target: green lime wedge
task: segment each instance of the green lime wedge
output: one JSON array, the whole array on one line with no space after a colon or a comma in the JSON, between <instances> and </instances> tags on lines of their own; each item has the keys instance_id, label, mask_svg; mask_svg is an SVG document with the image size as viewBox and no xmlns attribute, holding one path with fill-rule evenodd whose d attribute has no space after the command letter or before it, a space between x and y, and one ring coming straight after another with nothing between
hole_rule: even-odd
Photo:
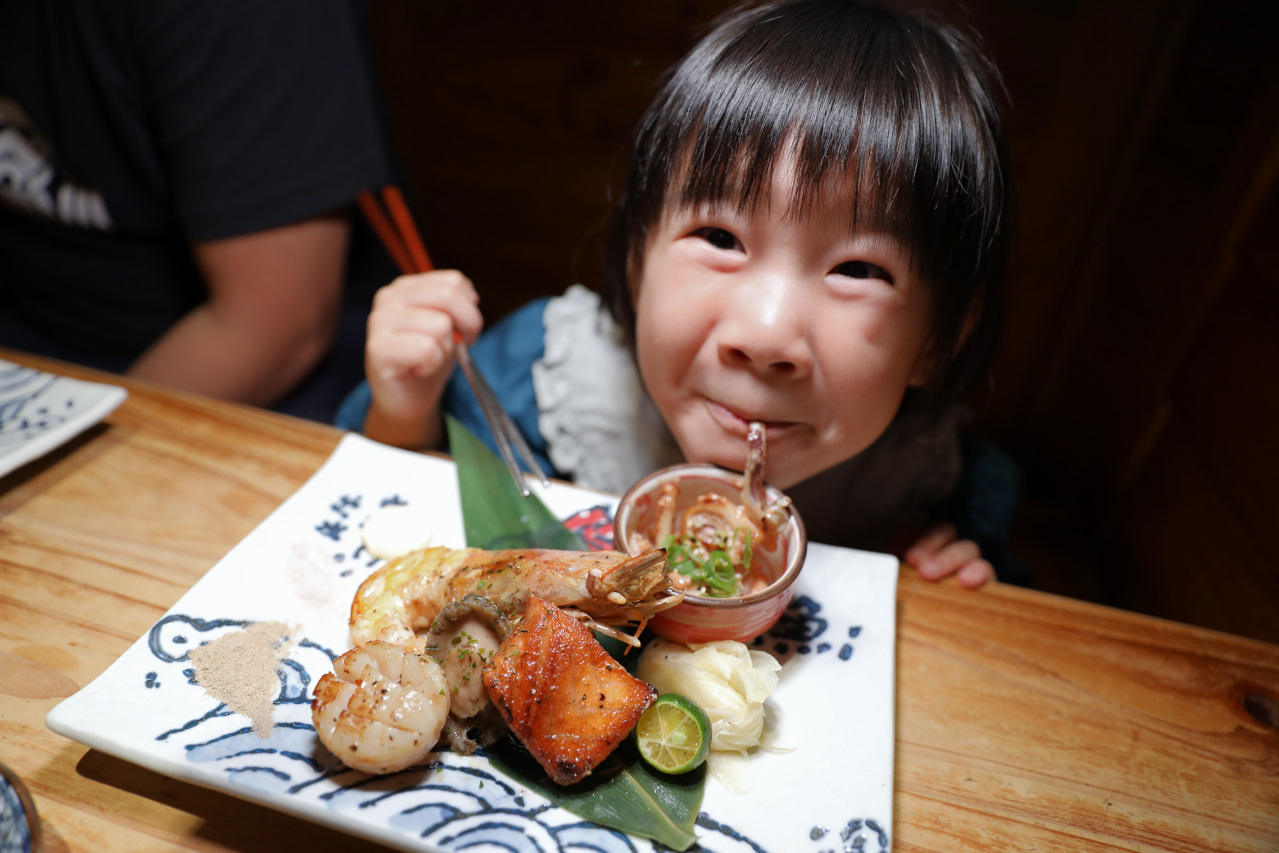
<instances>
[{"instance_id":1,"label":"green lime wedge","mask_svg":"<svg viewBox=\"0 0 1279 853\"><path fill-rule=\"evenodd\" d=\"M705 711L688 697L674 693L661 694L642 714L635 728L636 743L641 757L651 766L660 771L671 774L683 774L698 767L706 760L712 737L711 724Z\"/></svg>"}]
</instances>

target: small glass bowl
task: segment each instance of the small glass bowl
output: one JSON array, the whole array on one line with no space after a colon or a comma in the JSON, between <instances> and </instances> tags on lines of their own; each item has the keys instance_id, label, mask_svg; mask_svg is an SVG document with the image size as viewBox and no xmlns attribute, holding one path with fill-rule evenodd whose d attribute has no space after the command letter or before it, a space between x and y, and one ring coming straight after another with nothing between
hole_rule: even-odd
<instances>
[{"instance_id":1,"label":"small glass bowl","mask_svg":"<svg viewBox=\"0 0 1279 853\"><path fill-rule=\"evenodd\" d=\"M755 571L762 571L770 581L767 587L749 595L726 598L686 595L682 603L655 615L648 624L653 633L672 641L687 644L732 640L747 643L764 633L779 620L793 596L793 585L804 564L807 541L803 522L793 507L773 549L755 548L757 563ZM614 521L615 548L633 555L641 551L638 532L650 528L653 523L657 498L663 485L672 481L679 485L678 509L692 505L700 494L715 492L737 501L741 491L742 474L712 465L689 463L661 469L640 480L624 494L616 511ZM777 489L767 487L769 503L783 497Z\"/></svg>"}]
</instances>

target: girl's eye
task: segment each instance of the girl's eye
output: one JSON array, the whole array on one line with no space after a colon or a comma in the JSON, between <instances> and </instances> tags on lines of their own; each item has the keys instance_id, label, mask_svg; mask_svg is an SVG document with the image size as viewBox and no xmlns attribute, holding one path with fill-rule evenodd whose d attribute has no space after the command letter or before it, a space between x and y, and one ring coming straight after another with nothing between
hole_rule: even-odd
<instances>
[{"instance_id":1,"label":"girl's eye","mask_svg":"<svg viewBox=\"0 0 1279 853\"><path fill-rule=\"evenodd\" d=\"M832 272L834 274L856 279L880 279L892 285L893 281L890 273L882 267L863 261L847 261L838 265Z\"/></svg>"},{"instance_id":2,"label":"girl's eye","mask_svg":"<svg viewBox=\"0 0 1279 853\"><path fill-rule=\"evenodd\" d=\"M729 251L742 249L741 242L730 232L720 227L707 227L696 230L695 235L700 237L717 249Z\"/></svg>"}]
</instances>

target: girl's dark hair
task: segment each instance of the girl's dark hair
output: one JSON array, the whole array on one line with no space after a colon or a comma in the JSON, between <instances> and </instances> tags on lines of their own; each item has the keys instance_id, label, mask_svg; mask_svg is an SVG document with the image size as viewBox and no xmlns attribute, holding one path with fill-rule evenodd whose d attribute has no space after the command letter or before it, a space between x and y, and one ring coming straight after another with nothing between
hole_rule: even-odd
<instances>
[{"instance_id":1,"label":"girl's dark hair","mask_svg":"<svg viewBox=\"0 0 1279 853\"><path fill-rule=\"evenodd\" d=\"M734 203L748 211L767 195L778 158L793 151L796 176L793 210L805 216L824 187L841 188L853 180L853 222L872 220L902 241L932 295L932 379L906 399L910 407L936 413L965 393L984 372L993 353L1001 315L1004 268L1006 199L998 72L974 41L952 27L850 0L798 0L730 11L674 70L635 131L629 173L615 209L606 257L604 296L612 315L632 336L636 325L629 279L642 269L646 239L668 204Z\"/></svg>"}]
</instances>

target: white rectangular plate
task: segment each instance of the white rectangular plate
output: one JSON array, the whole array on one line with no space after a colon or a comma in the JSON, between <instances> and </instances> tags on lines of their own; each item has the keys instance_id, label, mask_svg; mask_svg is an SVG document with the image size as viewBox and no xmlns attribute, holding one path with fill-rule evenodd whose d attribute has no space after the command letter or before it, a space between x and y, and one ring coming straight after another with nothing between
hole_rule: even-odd
<instances>
[{"instance_id":1,"label":"white rectangular plate","mask_svg":"<svg viewBox=\"0 0 1279 853\"><path fill-rule=\"evenodd\" d=\"M513 850L526 851L653 851L651 843L582 821L492 768L485 757L437 752L430 766L376 779L345 769L317 742L308 707L314 683L350 645L347 621L352 594L378 564L361 545L360 525L376 507L400 502L419 515L432 544L459 547L465 544L453 463L389 448L349 434L315 475L207 573L156 625L92 683L51 710L46 723L56 732L138 765L409 851ZM749 793L735 795L708 777L696 848L707 851L857 851L879 853L890 849L893 782L895 604L898 563L893 557L811 544L794 601L776 629L755 644L783 662L779 687L765 707L774 742L789 751L760 751L751 758ZM302 639L282 665L272 736L261 739L246 718L227 710L192 680L188 650L258 620L299 626ZM615 497L557 484L538 493L558 517L610 522Z\"/></svg>"},{"instance_id":2,"label":"white rectangular plate","mask_svg":"<svg viewBox=\"0 0 1279 853\"><path fill-rule=\"evenodd\" d=\"M116 386L73 379L0 360L0 477L51 451L100 421L127 397L126 389Z\"/></svg>"}]
</instances>

